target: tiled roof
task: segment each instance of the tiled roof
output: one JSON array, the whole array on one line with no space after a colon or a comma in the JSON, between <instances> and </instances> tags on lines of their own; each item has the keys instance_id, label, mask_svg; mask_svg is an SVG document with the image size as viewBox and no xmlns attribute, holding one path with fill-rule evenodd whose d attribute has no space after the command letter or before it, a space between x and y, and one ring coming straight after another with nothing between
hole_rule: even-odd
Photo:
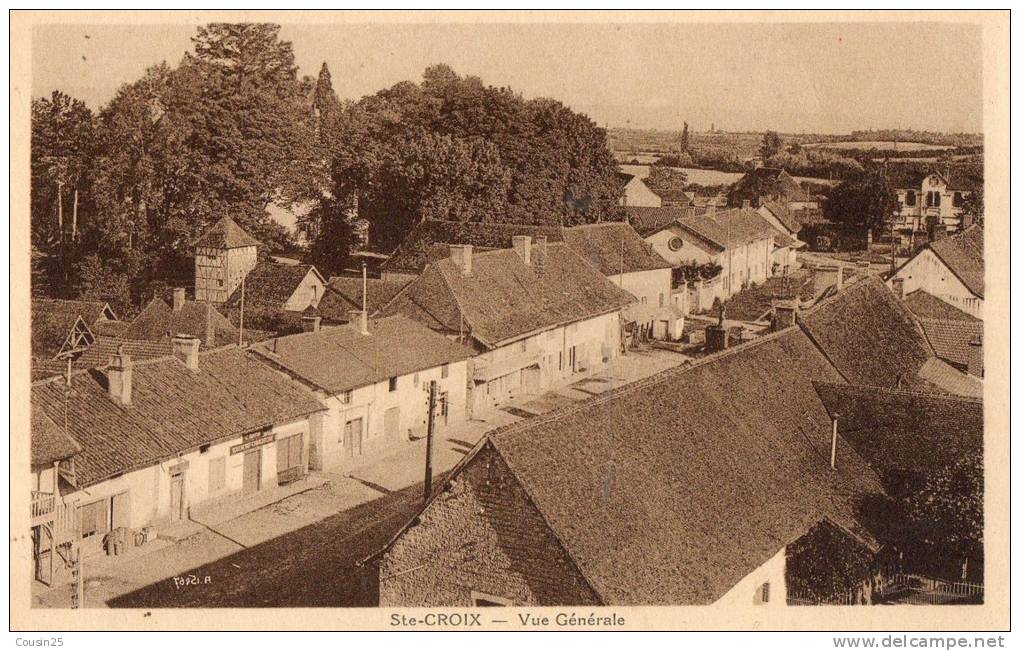
<instances>
[{"instance_id":1,"label":"tiled roof","mask_svg":"<svg viewBox=\"0 0 1020 651\"><path fill-rule=\"evenodd\" d=\"M94 319L93 303L82 301L68 301L56 299L33 299L31 307L31 333L32 357L39 359L50 359L60 352L76 323L80 318L84 329L91 333L90 324ZM83 314L83 307L87 310L87 314Z\"/></svg>"},{"instance_id":2,"label":"tiled roof","mask_svg":"<svg viewBox=\"0 0 1020 651\"><path fill-rule=\"evenodd\" d=\"M703 360L691 367L672 369L572 407L515 424L489 435L489 441L504 459L568 554L606 605L693 605L713 603L757 567L826 518L871 541L855 520L854 505L860 496L881 491L877 477L845 442L835 471L828 464L830 420L811 380L839 383L839 375L799 330L790 329Z\"/></svg>"},{"instance_id":3,"label":"tiled roof","mask_svg":"<svg viewBox=\"0 0 1020 651\"><path fill-rule=\"evenodd\" d=\"M928 246L974 295L983 298L984 290L983 230L981 226L975 225L957 234L936 240Z\"/></svg>"},{"instance_id":4,"label":"tiled roof","mask_svg":"<svg viewBox=\"0 0 1020 651\"><path fill-rule=\"evenodd\" d=\"M111 358L121 348L135 360L144 360L172 355L172 347L169 339L155 341L122 339L113 337L98 336L93 344L89 345L73 363L73 370L79 370L104 367L109 364ZM34 363L32 369L32 381L66 374L67 366L65 360L48 360Z\"/></svg>"},{"instance_id":5,"label":"tiled roof","mask_svg":"<svg viewBox=\"0 0 1020 651\"><path fill-rule=\"evenodd\" d=\"M933 391L965 397L982 398L983 394L983 382L979 379L957 369L941 359L933 357L925 362L918 372L918 377L926 384L921 386Z\"/></svg>"},{"instance_id":6,"label":"tiled roof","mask_svg":"<svg viewBox=\"0 0 1020 651\"><path fill-rule=\"evenodd\" d=\"M983 322L976 320L952 320L925 318L919 318L922 328L937 356L948 362L964 367L968 364L970 345L971 341L983 334Z\"/></svg>"},{"instance_id":7,"label":"tiled roof","mask_svg":"<svg viewBox=\"0 0 1020 651\"><path fill-rule=\"evenodd\" d=\"M838 428L840 434L880 475L891 490L904 479L917 478L950 465L966 453L980 453L983 449L983 405L980 400L866 386L851 386L843 384L816 383L817 392L829 413L839 415Z\"/></svg>"},{"instance_id":8,"label":"tiled roof","mask_svg":"<svg viewBox=\"0 0 1020 651\"><path fill-rule=\"evenodd\" d=\"M670 206L692 206L694 202L692 195L680 189L674 188L649 188L653 193L662 199L663 205Z\"/></svg>"},{"instance_id":9,"label":"tiled roof","mask_svg":"<svg viewBox=\"0 0 1020 651\"><path fill-rule=\"evenodd\" d=\"M847 287L803 312L799 321L802 327L849 382L893 388L901 381L907 386L917 385L920 367L934 355L921 329L907 309L884 284L878 276L871 276Z\"/></svg>"},{"instance_id":10,"label":"tiled roof","mask_svg":"<svg viewBox=\"0 0 1020 651\"><path fill-rule=\"evenodd\" d=\"M632 295L619 288L585 261L578 253L565 243L549 243L544 257L538 247L533 247L531 265L526 265L516 251L503 249L473 254L473 272L466 277L450 258L428 266L423 273L406 287L382 310L383 314L404 314L438 330L448 333L466 333L487 347L494 348L507 341L535 332L619 310L637 300Z\"/></svg>"},{"instance_id":11,"label":"tiled roof","mask_svg":"<svg viewBox=\"0 0 1020 651\"><path fill-rule=\"evenodd\" d=\"M55 462L70 458L82 450L80 446L40 409L33 403L31 410L31 466L34 468L52 465Z\"/></svg>"},{"instance_id":12,"label":"tiled roof","mask_svg":"<svg viewBox=\"0 0 1020 651\"><path fill-rule=\"evenodd\" d=\"M770 200L764 201L764 207L789 231L796 234L801 228L800 222L794 217L794 213L789 210L785 202Z\"/></svg>"},{"instance_id":13,"label":"tiled roof","mask_svg":"<svg viewBox=\"0 0 1020 651\"><path fill-rule=\"evenodd\" d=\"M285 304L291 297L309 272L319 274L313 266L305 264L285 264L264 260L259 262L245 278L244 287L244 299L246 308L274 310L282 310ZM242 286L239 285L224 304L229 307L239 307Z\"/></svg>"},{"instance_id":14,"label":"tiled roof","mask_svg":"<svg viewBox=\"0 0 1020 651\"><path fill-rule=\"evenodd\" d=\"M772 310L772 302L777 299L789 299L796 296L803 302L813 301L816 297L816 274L801 269L785 277L781 276L770 277L760 284L748 287L731 296L725 303L726 318L741 321L758 321L767 317Z\"/></svg>"},{"instance_id":15,"label":"tiled roof","mask_svg":"<svg viewBox=\"0 0 1020 651\"><path fill-rule=\"evenodd\" d=\"M362 306L362 279L355 277L335 277L330 279L325 292L317 307L320 315L327 321L338 322L347 321L350 310L360 310ZM367 278L368 292L367 309L369 315L373 315L384 306L407 284L408 280L386 280L375 278Z\"/></svg>"},{"instance_id":16,"label":"tiled roof","mask_svg":"<svg viewBox=\"0 0 1020 651\"><path fill-rule=\"evenodd\" d=\"M647 237L673 224L690 212L688 208L680 207L650 207L628 206L625 209L630 224L641 237Z\"/></svg>"},{"instance_id":17,"label":"tiled roof","mask_svg":"<svg viewBox=\"0 0 1020 651\"><path fill-rule=\"evenodd\" d=\"M978 318L934 296L923 290L916 290L904 296L904 303L911 312L918 318L927 318L943 320L966 321L981 321Z\"/></svg>"},{"instance_id":18,"label":"tiled roof","mask_svg":"<svg viewBox=\"0 0 1020 651\"><path fill-rule=\"evenodd\" d=\"M545 236L551 242L563 240L561 227L495 223L461 222L434 220L425 220L415 226L382 267L384 271L420 273L428 263L437 261L449 256L448 244L469 244L478 249L503 249L512 247L512 237L516 235L527 235L532 237Z\"/></svg>"},{"instance_id":19,"label":"tiled roof","mask_svg":"<svg viewBox=\"0 0 1020 651\"><path fill-rule=\"evenodd\" d=\"M75 300L44 298L32 298L33 310L72 313L79 314L90 327L98 321L116 317L108 303L101 301Z\"/></svg>"},{"instance_id":20,"label":"tiled roof","mask_svg":"<svg viewBox=\"0 0 1020 651\"><path fill-rule=\"evenodd\" d=\"M684 217L678 223L679 228L691 232L719 248L736 247L773 236L777 232L760 214L753 210L740 208L730 209Z\"/></svg>"},{"instance_id":21,"label":"tiled roof","mask_svg":"<svg viewBox=\"0 0 1020 651\"><path fill-rule=\"evenodd\" d=\"M256 359L252 353L232 347L200 354L199 369L191 372L178 358L164 358L134 363L132 401L129 407L118 405L108 396L106 375L101 371L91 370L74 375L69 393L62 378L32 384L32 401L50 415L67 413L68 433L83 449L75 459L79 487L84 487L121 473L142 468L192 450L203 444L225 440L304 417L323 408L313 396L280 373Z\"/></svg>"},{"instance_id":22,"label":"tiled roof","mask_svg":"<svg viewBox=\"0 0 1020 651\"><path fill-rule=\"evenodd\" d=\"M156 341L169 339L178 334L186 334L201 339L203 346L213 348L238 342L238 332L228 319L219 312L210 304L186 300L178 311L159 298L154 298L137 316L123 333L123 338L128 339ZM213 341L208 341L207 333L210 324L214 335Z\"/></svg>"},{"instance_id":23,"label":"tiled roof","mask_svg":"<svg viewBox=\"0 0 1020 651\"><path fill-rule=\"evenodd\" d=\"M751 205L757 207L761 197L777 199L787 202L795 201L799 202L808 201L810 198L795 179L784 170L778 168L760 167L748 172L731 187L727 194L729 206L739 206L743 200L751 200Z\"/></svg>"},{"instance_id":24,"label":"tiled roof","mask_svg":"<svg viewBox=\"0 0 1020 651\"><path fill-rule=\"evenodd\" d=\"M932 169L920 169L914 164L898 164L891 161L885 168L884 174L892 187L896 189L907 189L920 190L923 180L929 176L935 174L939 175L946 183L950 190L972 191L979 189L983 186L983 171L979 166L971 164L956 164L936 170Z\"/></svg>"},{"instance_id":25,"label":"tiled roof","mask_svg":"<svg viewBox=\"0 0 1020 651\"><path fill-rule=\"evenodd\" d=\"M564 241L579 253L602 273L607 276L613 276L618 274L671 268L671 264L654 251L629 224L620 222L607 222L566 228L563 232Z\"/></svg>"},{"instance_id":26,"label":"tiled roof","mask_svg":"<svg viewBox=\"0 0 1020 651\"><path fill-rule=\"evenodd\" d=\"M195 243L195 247L214 248L224 248L228 249L252 246L261 246L260 242L250 235L229 217L223 217L205 232Z\"/></svg>"},{"instance_id":27,"label":"tiled roof","mask_svg":"<svg viewBox=\"0 0 1020 651\"><path fill-rule=\"evenodd\" d=\"M296 334L258 343L253 350L268 361L333 394L408 374L467 359L473 355L472 351L410 319L398 315L369 321L369 335L363 335L353 326L324 327L317 332Z\"/></svg>"}]
</instances>

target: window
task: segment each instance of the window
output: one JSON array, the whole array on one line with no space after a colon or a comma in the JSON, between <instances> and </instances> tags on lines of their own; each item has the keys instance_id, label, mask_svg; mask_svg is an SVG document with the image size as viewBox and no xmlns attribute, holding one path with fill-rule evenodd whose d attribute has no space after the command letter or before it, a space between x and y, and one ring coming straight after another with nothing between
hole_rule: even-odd
<instances>
[{"instance_id":1,"label":"window","mask_svg":"<svg viewBox=\"0 0 1020 651\"><path fill-rule=\"evenodd\" d=\"M759 587L758 594L758 602L764 604L769 603L770 595L770 582L765 582Z\"/></svg>"},{"instance_id":2,"label":"window","mask_svg":"<svg viewBox=\"0 0 1020 651\"><path fill-rule=\"evenodd\" d=\"M220 457L209 460L208 492L213 493L222 490L225 486L225 479L226 457Z\"/></svg>"},{"instance_id":3,"label":"window","mask_svg":"<svg viewBox=\"0 0 1020 651\"><path fill-rule=\"evenodd\" d=\"M388 388L390 392L395 392L397 389L397 382L398 378L396 377L391 377L389 380L389 384Z\"/></svg>"},{"instance_id":4,"label":"window","mask_svg":"<svg viewBox=\"0 0 1020 651\"><path fill-rule=\"evenodd\" d=\"M419 373L415 372L413 376L413 385L414 387L418 387L420 383L420 378Z\"/></svg>"},{"instance_id":5,"label":"window","mask_svg":"<svg viewBox=\"0 0 1020 651\"><path fill-rule=\"evenodd\" d=\"M441 378L444 379L448 378L449 374L449 364L444 364L441 369Z\"/></svg>"},{"instance_id":6,"label":"window","mask_svg":"<svg viewBox=\"0 0 1020 651\"><path fill-rule=\"evenodd\" d=\"M665 294L660 292L659 295L659 307L664 307L665 305Z\"/></svg>"},{"instance_id":7,"label":"window","mask_svg":"<svg viewBox=\"0 0 1020 651\"><path fill-rule=\"evenodd\" d=\"M199 449L200 454L205 454L209 452L211 446L212 445L207 443L200 446Z\"/></svg>"},{"instance_id":8,"label":"window","mask_svg":"<svg viewBox=\"0 0 1020 651\"><path fill-rule=\"evenodd\" d=\"M647 302L647 297L643 296L642 296L640 300L641 304L646 304Z\"/></svg>"},{"instance_id":9,"label":"window","mask_svg":"<svg viewBox=\"0 0 1020 651\"><path fill-rule=\"evenodd\" d=\"M302 457L303 437L300 433L280 440L276 443L277 463L277 473L280 475L291 469L302 466Z\"/></svg>"},{"instance_id":10,"label":"window","mask_svg":"<svg viewBox=\"0 0 1020 651\"><path fill-rule=\"evenodd\" d=\"M953 195L952 204L954 207L958 207L962 206L963 202L963 198L962 193L958 192L954 192Z\"/></svg>"},{"instance_id":11,"label":"window","mask_svg":"<svg viewBox=\"0 0 1020 651\"><path fill-rule=\"evenodd\" d=\"M906 199L905 201L906 205L912 207L916 205L917 198L915 191L908 191L906 194Z\"/></svg>"},{"instance_id":12,"label":"window","mask_svg":"<svg viewBox=\"0 0 1020 651\"><path fill-rule=\"evenodd\" d=\"M341 404L346 405L350 405L352 402L353 394L353 390L347 390L339 394L339 400Z\"/></svg>"},{"instance_id":13,"label":"window","mask_svg":"<svg viewBox=\"0 0 1020 651\"><path fill-rule=\"evenodd\" d=\"M472 591L471 595L473 606L478 607L506 607L514 605L513 601L508 599L482 592Z\"/></svg>"},{"instance_id":14,"label":"window","mask_svg":"<svg viewBox=\"0 0 1020 651\"><path fill-rule=\"evenodd\" d=\"M684 245L683 239L679 237L674 237L669 240L668 244L668 248L672 251L678 251L682 249Z\"/></svg>"},{"instance_id":15,"label":"window","mask_svg":"<svg viewBox=\"0 0 1020 651\"><path fill-rule=\"evenodd\" d=\"M520 352L522 353L527 352L527 340L522 340L520 343Z\"/></svg>"}]
</instances>

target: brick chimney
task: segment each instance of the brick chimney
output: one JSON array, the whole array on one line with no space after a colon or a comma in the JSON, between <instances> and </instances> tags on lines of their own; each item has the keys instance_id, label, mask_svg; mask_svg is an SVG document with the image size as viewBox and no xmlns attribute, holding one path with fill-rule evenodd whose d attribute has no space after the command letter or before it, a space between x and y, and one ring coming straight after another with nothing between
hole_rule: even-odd
<instances>
[{"instance_id":1,"label":"brick chimney","mask_svg":"<svg viewBox=\"0 0 1020 651\"><path fill-rule=\"evenodd\" d=\"M122 405L130 405L132 396L133 363L129 355L125 353L123 344L111 359L107 370L108 388L108 394L115 403Z\"/></svg>"},{"instance_id":2,"label":"brick chimney","mask_svg":"<svg viewBox=\"0 0 1020 651\"><path fill-rule=\"evenodd\" d=\"M472 266L473 246L469 244L449 244L450 258L456 265L464 276L470 276L472 273Z\"/></svg>"},{"instance_id":3,"label":"brick chimney","mask_svg":"<svg viewBox=\"0 0 1020 651\"><path fill-rule=\"evenodd\" d=\"M351 310L349 313L349 322L353 328L356 328L363 335L369 335L367 312L360 310Z\"/></svg>"},{"instance_id":4,"label":"brick chimney","mask_svg":"<svg viewBox=\"0 0 1020 651\"><path fill-rule=\"evenodd\" d=\"M311 305L303 311L301 319L302 329L305 332L317 332L320 330L321 322L321 316L317 309L314 305Z\"/></svg>"},{"instance_id":5,"label":"brick chimney","mask_svg":"<svg viewBox=\"0 0 1020 651\"><path fill-rule=\"evenodd\" d=\"M892 286L893 292L899 300L904 300L904 279L899 277L892 278Z\"/></svg>"},{"instance_id":6,"label":"brick chimney","mask_svg":"<svg viewBox=\"0 0 1020 651\"><path fill-rule=\"evenodd\" d=\"M173 289L173 302L172 306L175 313L180 312L184 305L186 300L185 288L178 287Z\"/></svg>"},{"instance_id":7,"label":"brick chimney","mask_svg":"<svg viewBox=\"0 0 1020 651\"><path fill-rule=\"evenodd\" d=\"M799 307L799 302L796 298L792 300L777 300L773 302L773 310L774 316L772 326L772 330L780 330L794 326L797 322L797 315Z\"/></svg>"},{"instance_id":8,"label":"brick chimney","mask_svg":"<svg viewBox=\"0 0 1020 651\"><path fill-rule=\"evenodd\" d=\"M512 239L513 248L523 261L525 265L531 265L531 253L532 241L530 236L524 235L515 235Z\"/></svg>"},{"instance_id":9,"label":"brick chimney","mask_svg":"<svg viewBox=\"0 0 1020 651\"><path fill-rule=\"evenodd\" d=\"M979 335L969 343L967 373L972 376L982 378L984 374L983 363L983 337Z\"/></svg>"},{"instance_id":10,"label":"brick chimney","mask_svg":"<svg viewBox=\"0 0 1020 651\"><path fill-rule=\"evenodd\" d=\"M184 333L179 333L172 338L171 344L174 356L183 361L188 369L194 371L198 370L199 364L199 357L200 339Z\"/></svg>"}]
</instances>

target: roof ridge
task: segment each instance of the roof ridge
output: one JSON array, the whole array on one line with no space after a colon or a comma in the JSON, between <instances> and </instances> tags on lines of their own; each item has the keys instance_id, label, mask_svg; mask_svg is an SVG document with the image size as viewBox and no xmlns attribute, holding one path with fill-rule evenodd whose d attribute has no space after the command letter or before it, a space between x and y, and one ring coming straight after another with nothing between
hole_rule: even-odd
<instances>
[{"instance_id":1,"label":"roof ridge","mask_svg":"<svg viewBox=\"0 0 1020 651\"><path fill-rule=\"evenodd\" d=\"M873 392L900 395L906 397L918 397L941 401L952 401L983 405L983 398L950 393L943 393L918 389L883 387L879 386L847 383L844 384L811 380L815 386L829 386L845 390L851 390L858 393Z\"/></svg>"}]
</instances>

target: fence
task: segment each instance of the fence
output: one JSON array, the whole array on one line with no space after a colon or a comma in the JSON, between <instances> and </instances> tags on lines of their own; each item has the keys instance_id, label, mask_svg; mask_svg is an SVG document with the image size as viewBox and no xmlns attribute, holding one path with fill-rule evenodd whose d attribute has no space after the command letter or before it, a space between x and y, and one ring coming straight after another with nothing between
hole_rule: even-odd
<instances>
[{"instance_id":1,"label":"fence","mask_svg":"<svg viewBox=\"0 0 1020 651\"><path fill-rule=\"evenodd\" d=\"M968 603L979 603L983 601L983 585L965 582L951 582L918 575L898 574L887 576L880 574L869 581L865 581L853 590L822 598L806 591L788 590L787 597L787 605L867 605L875 603L906 603L936 605Z\"/></svg>"}]
</instances>

